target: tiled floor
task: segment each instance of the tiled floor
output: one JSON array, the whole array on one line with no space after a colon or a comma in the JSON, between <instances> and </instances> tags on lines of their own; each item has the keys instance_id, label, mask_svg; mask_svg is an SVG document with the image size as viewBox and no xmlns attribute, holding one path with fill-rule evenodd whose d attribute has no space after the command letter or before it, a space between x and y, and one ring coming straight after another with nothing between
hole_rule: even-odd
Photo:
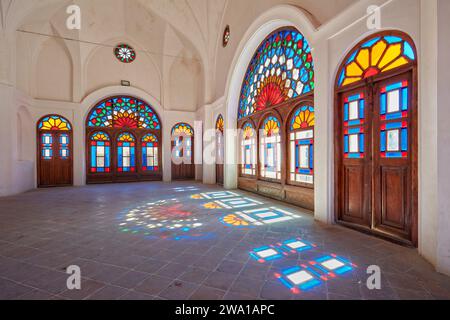
<instances>
[{"instance_id":1,"label":"tiled floor","mask_svg":"<svg viewBox=\"0 0 450 320\"><path fill-rule=\"evenodd\" d=\"M417 299L450 299L450 278L439 274L413 250L395 245L388 242L336 226L327 226L314 222L313 217L297 208L236 190L237 195L223 194L202 194L224 190L193 183L141 183L40 190L13 197L0 199L0 299ZM276 277L294 266L312 267L319 276L323 276L312 262L327 254L334 254L356 265L347 273L340 275L336 273L319 280L319 285L309 290L291 290ZM65 269L71 265L80 266L82 274L82 290L68 291ZM382 272L382 290L369 290L366 285L367 275L366 270L369 265L378 265ZM249 256L252 250L272 245L269 249L286 253L277 259L262 263ZM279 249L283 241L298 238L315 245L310 250L292 252ZM260 208L273 208L271 212L243 212ZM291 220L272 223L279 217ZM244 224L231 227L230 223Z\"/></svg>"}]
</instances>

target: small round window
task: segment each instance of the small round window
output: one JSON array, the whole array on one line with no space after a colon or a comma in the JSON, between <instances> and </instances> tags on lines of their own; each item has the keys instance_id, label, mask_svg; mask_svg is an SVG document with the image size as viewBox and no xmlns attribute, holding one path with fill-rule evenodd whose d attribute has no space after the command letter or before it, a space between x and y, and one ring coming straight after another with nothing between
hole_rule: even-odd
<instances>
[{"instance_id":1,"label":"small round window","mask_svg":"<svg viewBox=\"0 0 450 320\"><path fill-rule=\"evenodd\" d=\"M136 53L134 49L130 46L126 44L121 44L115 47L114 51L115 55L118 60L124 63L129 63L133 62L136 58Z\"/></svg>"}]
</instances>

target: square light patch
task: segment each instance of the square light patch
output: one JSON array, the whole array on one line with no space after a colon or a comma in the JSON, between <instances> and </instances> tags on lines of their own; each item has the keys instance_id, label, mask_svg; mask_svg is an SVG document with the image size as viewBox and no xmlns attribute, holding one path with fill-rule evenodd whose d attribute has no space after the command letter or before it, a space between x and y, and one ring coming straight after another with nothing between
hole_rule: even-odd
<instances>
[{"instance_id":1,"label":"square light patch","mask_svg":"<svg viewBox=\"0 0 450 320\"><path fill-rule=\"evenodd\" d=\"M336 259L332 259L323 262L320 264L329 270L333 271L342 267L346 265L342 262Z\"/></svg>"},{"instance_id":2,"label":"square light patch","mask_svg":"<svg viewBox=\"0 0 450 320\"><path fill-rule=\"evenodd\" d=\"M278 255L278 252L276 250L272 249L268 249L263 251L255 252L257 253L255 254L264 259L273 256Z\"/></svg>"},{"instance_id":3,"label":"square light patch","mask_svg":"<svg viewBox=\"0 0 450 320\"><path fill-rule=\"evenodd\" d=\"M310 281L315 278L314 277L306 271L304 270L297 272L291 274L287 276L287 279L293 283L296 286L300 285L306 282Z\"/></svg>"},{"instance_id":4,"label":"square light patch","mask_svg":"<svg viewBox=\"0 0 450 320\"><path fill-rule=\"evenodd\" d=\"M294 241L296 242L292 242L285 245L292 249L296 249L303 248L307 246L306 244L300 241Z\"/></svg>"}]
</instances>

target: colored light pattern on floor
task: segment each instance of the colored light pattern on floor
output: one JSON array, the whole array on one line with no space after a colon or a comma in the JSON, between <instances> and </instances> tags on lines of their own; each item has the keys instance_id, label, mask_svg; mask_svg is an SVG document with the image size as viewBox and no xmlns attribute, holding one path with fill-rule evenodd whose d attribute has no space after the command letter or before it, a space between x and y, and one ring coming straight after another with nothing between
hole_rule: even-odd
<instances>
[{"instance_id":1,"label":"colored light pattern on floor","mask_svg":"<svg viewBox=\"0 0 450 320\"><path fill-rule=\"evenodd\" d=\"M315 260L309 263L316 268L320 270L325 274L333 278L337 275L341 275L345 274L354 270L357 266L346 259L333 254L329 255L326 255Z\"/></svg>"},{"instance_id":2,"label":"colored light pattern on floor","mask_svg":"<svg viewBox=\"0 0 450 320\"><path fill-rule=\"evenodd\" d=\"M172 190L175 192L179 193L184 192L198 191L201 190L197 187L191 186L187 187L181 187L173 188Z\"/></svg>"},{"instance_id":3,"label":"colored light pattern on floor","mask_svg":"<svg viewBox=\"0 0 450 320\"><path fill-rule=\"evenodd\" d=\"M197 235L196 238L204 235L194 231L203 225L197 218L192 216L192 212L183 210L183 205L176 199L170 200L162 200L144 204L133 209L124 211L118 218L120 222L119 225L120 230L124 233L141 234L150 237L158 237L164 239L170 238L175 239L185 239Z\"/></svg>"},{"instance_id":4,"label":"colored light pattern on floor","mask_svg":"<svg viewBox=\"0 0 450 320\"><path fill-rule=\"evenodd\" d=\"M240 216L241 218L254 225L259 226L277 223L281 222L285 222L291 220L300 218L300 216L284 210L274 207L264 208L260 209L248 210L240 212L236 212L236 215Z\"/></svg>"},{"instance_id":5,"label":"colored light pattern on floor","mask_svg":"<svg viewBox=\"0 0 450 320\"><path fill-rule=\"evenodd\" d=\"M248 222L234 214L229 214L219 218L219 222L220 222L226 226L230 227L244 228L251 227L251 226Z\"/></svg>"},{"instance_id":6,"label":"colored light pattern on floor","mask_svg":"<svg viewBox=\"0 0 450 320\"><path fill-rule=\"evenodd\" d=\"M205 204L202 206L206 209L218 209L223 208L220 205L214 202L210 202Z\"/></svg>"},{"instance_id":7,"label":"colored light pattern on floor","mask_svg":"<svg viewBox=\"0 0 450 320\"><path fill-rule=\"evenodd\" d=\"M254 259L261 263L263 263L277 259L283 258L284 256L288 256L295 253L307 251L317 247L316 245L304 240L300 238L295 238L278 243L275 245L270 245L255 249L250 252L250 256Z\"/></svg>"},{"instance_id":8,"label":"colored light pattern on floor","mask_svg":"<svg viewBox=\"0 0 450 320\"><path fill-rule=\"evenodd\" d=\"M293 293L298 294L302 291L306 291L310 290L315 287L319 286L323 284L323 280L318 272L311 268L306 265L296 266L285 270L280 273L275 273L275 277L280 280L280 282L292 291Z\"/></svg>"},{"instance_id":9,"label":"colored light pattern on floor","mask_svg":"<svg viewBox=\"0 0 450 320\"><path fill-rule=\"evenodd\" d=\"M236 209L252 207L256 206L263 205L263 203L253 199L249 198L231 198L227 199L224 199L215 201L215 203L225 209Z\"/></svg>"},{"instance_id":10,"label":"colored light pattern on floor","mask_svg":"<svg viewBox=\"0 0 450 320\"><path fill-rule=\"evenodd\" d=\"M290 253L304 252L305 251L310 250L317 247L316 245L306 241L299 238L295 238L297 239L293 239L285 241L281 243L278 243L278 246L284 251Z\"/></svg>"},{"instance_id":11,"label":"colored light pattern on floor","mask_svg":"<svg viewBox=\"0 0 450 320\"><path fill-rule=\"evenodd\" d=\"M202 199L213 200L229 198L235 197L239 197L240 195L236 193L228 191L222 191L218 192L214 192L197 194L191 196L191 199L201 200Z\"/></svg>"},{"instance_id":12,"label":"colored light pattern on floor","mask_svg":"<svg viewBox=\"0 0 450 320\"><path fill-rule=\"evenodd\" d=\"M280 259L287 255L288 254L284 252L275 246L262 246L264 247L257 248L250 252L250 256L254 259L261 263L263 263L271 261Z\"/></svg>"}]
</instances>

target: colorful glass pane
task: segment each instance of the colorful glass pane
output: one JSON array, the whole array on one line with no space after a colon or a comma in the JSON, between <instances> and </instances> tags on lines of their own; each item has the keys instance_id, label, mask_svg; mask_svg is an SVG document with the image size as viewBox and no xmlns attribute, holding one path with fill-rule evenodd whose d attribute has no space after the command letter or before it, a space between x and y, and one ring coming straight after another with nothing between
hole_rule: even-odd
<instances>
[{"instance_id":1,"label":"colorful glass pane","mask_svg":"<svg viewBox=\"0 0 450 320\"><path fill-rule=\"evenodd\" d=\"M241 170L242 174L254 176L256 173L256 131L250 123L246 123L242 129L241 150L241 166L242 164Z\"/></svg>"},{"instance_id":2,"label":"colorful glass pane","mask_svg":"<svg viewBox=\"0 0 450 320\"><path fill-rule=\"evenodd\" d=\"M129 133L122 133L118 138L117 148L118 150L117 164L118 166L118 172L136 172L136 146L134 137Z\"/></svg>"},{"instance_id":3,"label":"colorful glass pane","mask_svg":"<svg viewBox=\"0 0 450 320\"><path fill-rule=\"evenodd\" d=\"M136 53L134 49L130 46L126 44L119 44L119 45L115 47L114 52L115 55L118 60L124 63L129 63L133 62L136 58Z\"/></svg>"},{"instance_id":4,"label":"colorful glass pane","mask_svg":"<svg viewBox=\"0 0 450 320\"><path fill-rule=\"evenodd\" d=\"M156 136L152 134L146 134L142 139L142 171L159 171L159 161L158 140Z\"/></svg>"},{"instance_id":5,"label":"colorful glass pane","mask_svg":"<svg viewBox=\"0 0 450 320\"><path fill-rule=\"evenodd\" d=\"M222 116L223 115L219 115L218 119L217 117L216 126L216 130L221 132L222 134L224 131L224 120Z\"/></svg>"},{"instance_id":6,"label":"colorful glass pane","mask_svg":"<svg viewBox=\"0 0 450 320\"><path fill-rule=\"evenodd\" d=\"M314 107L310 106L302 106L295 111L293 118L291 122L291 130L305 129L310 127L314 127L315 123L315 118Z\"/></svg>"},{"instance_id":7,"label":"colorful glass pane","mask_svg":"<svg viewBox=\"0 0 450 320\"><path fill-rule=\"evenodd\" d=\"M242 86L239 105L239 119L249 116L256 112L310 92L314 89L314 65L310 47L308 42L301 33L296 30L290 29L283 29L272 34L260 45L251 61Z\"/></svg>"},{"instance_id":8,"label":"colorful glass pane","mask_svg":"<svg viewBox=\"0 0 450 320\"><path fill-rule=\"evenodd\" d=\"M52 134L42 134L41 137L41 156L43 160L51 160L53 157L53 138Z\"/></svg>"},{"instance_id":9,"label":"colorful glass pane","mask_svg":"<svg viewBox=\"0 0 450 320\"><path fill-rule=\"evenodd\" d=\"M264 132L265 135L268 136L278 135L280 131L280 124L277 118L273 116L269 116L265 121L263 126Z\"/></svg>"},{"instance_id":10,"label":"colorful glass pane","mask_svg":"<svg viewBox=\"0 0 450 320\"><path fill-rule=\"evenodd\" d=\"M69 147L70 143L70 138L68 134L60 134L59 137L59 153L60 159L65 160L69 159L70 155L70 151Z\"/></svg>"},{"instance_id":11,"label":"colorful glass pane","mask_svg":"<svg viewBox=\"0 0 450 320\"><path fill-rule=\"evenodd\" d=\"M374 36L357 48L352 52L339 73L338 86L342 87L379 74L408 64L416 60L415 52L412 45L409 41L397 36Z\"/></svg>"},{"instance_id":12,"label":"colorful glass pane","mask_svg":"<svg viewBox=\"0 0 450 320\"><path fill-rule=\"evenodd\" d=\"M364 94L360 93L349 96L344 98L344 157L348 159L361 159L365 157L365 98Z\"/></svg>"},{"instance_id":13,"label":"colorful glass pane","mask_svg":"<svg viewBox=\"0 0 450 320\"><path fill-rule=\"evenodd\" d=\"M108 173L111 171L110 164L111 154L110 156L111 149L111 145L109 135L103 132L95 132L91 137L90 146L91 150L90 169L90 173Z\"/></svg>"},{"instance_id":14,"label":"colorful glass pane","mask_svg":"<svg viewBox=\"0 0 450 320\"><path fill-rule=\"evenodd\" d=\"M100 103L92 109L88 119L88 127L95 127L118 128L130 128L149 129L160 130L160 121L157 115L151 107L141 100L135 98L119 96L120 97L113 97Z\"/></svg>"},{"instance_id":15,"label":"colorful glass pane","mask_svg":"<svg viewBox=\"0 0 450 320\"><path fill-rule=\"evenodd\" d=\"M189 124L184 123L180 123L175 126L174 127L172 130L172 135L175 136L179 136L183 135L188 136L193 136L194 134L194 132L192 128Z\"/></svg>"},{"instance_id":16,"label":"colorful glass pane","mask_svg":"<svg viewBox=\"0 0 450 320\"><path fill-rule=\"evenodd\" d=\"M69 131L71 130L71 126L69 122L65 119L59 116L54 115L56 116L49 116L42 119L38 126L39 131L40 130L47 131Z\"/></svg>"}]
</instances>

